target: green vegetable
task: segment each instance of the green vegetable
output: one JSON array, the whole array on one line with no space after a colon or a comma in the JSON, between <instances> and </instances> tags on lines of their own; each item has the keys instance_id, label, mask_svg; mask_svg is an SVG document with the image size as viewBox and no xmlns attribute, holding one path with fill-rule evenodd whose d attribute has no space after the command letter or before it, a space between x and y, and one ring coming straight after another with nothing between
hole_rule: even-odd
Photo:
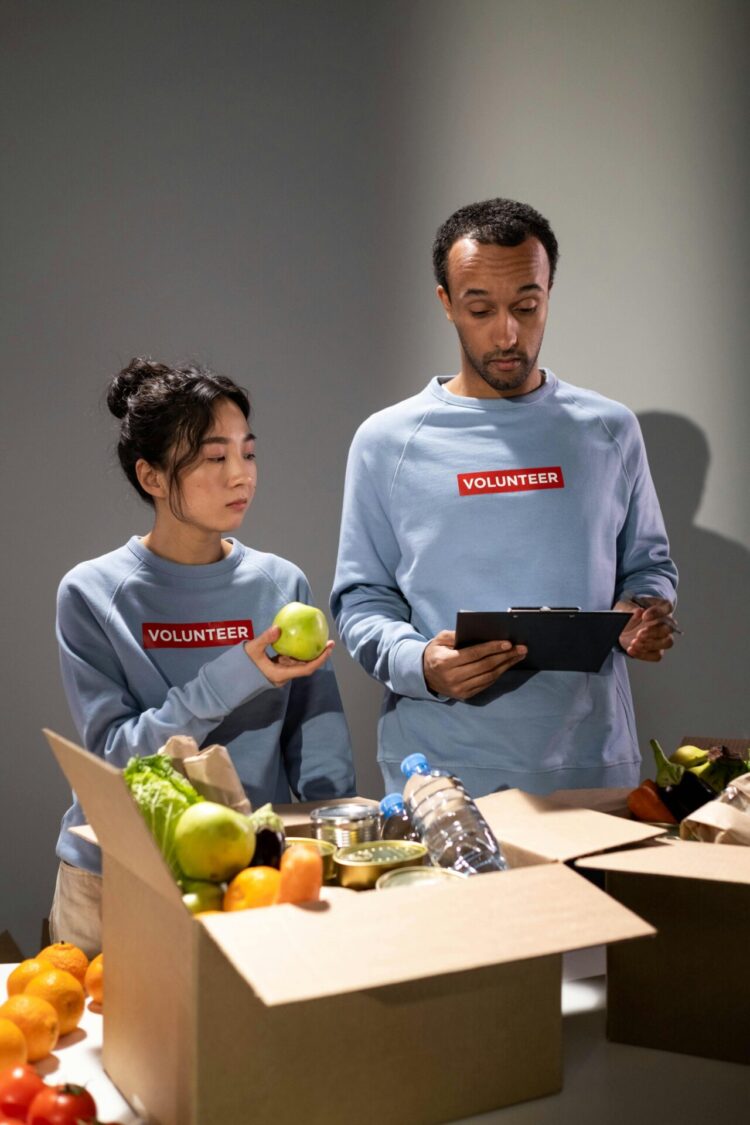
<instances>
[{"instance_id":1,"label":"green vegetable","mask_svg":"<svg viewBox=\"0 0 750 1125\"><path fill-rule=\"evenodd\" d=\"M707 752L707 762L691 768L691 772L697 775L717 793L720 793L738 777L750 771L750 756L746 759L732 753L727 746L712 746Z\"/></svg>"},{"instance_id":2,"label":"green vegetable","mask_svg":"<svg viewBox=\"0 0 750 1125\"><path fill-rule=\"evenodd\" d=\"M279 832L284 833L284 824L282 819L273 809L271 804L267 803L250 814L248 818L252 824L256 833L263 829L269 829L274 832Z\"/></svg>"},{"instance_id":3,"label":"green vegetable","mask_svg":"<svg viewBox=\"0 0 750 1125\"><path fill-rule=\"evenodd\" d=\"M166 754L157 754L140 758L131 758L123 772L124 779L176 880L180 881L181 873L174 850L174 833L178 821L185 809L204 800L186 779L174 768Z\"/></svg>"},{"instance_id":4,"label":"green vegetable","mask_svg":"<svg viewBox=\"0 0 750 1125\"><path fill-rule=\"evenodd\" d=\"M682 779L685 772L685 767L672 763L665 755L657 740L651 738L650 745L654 754L656 769L656 785L660 789L678 785Z\"/></svg>"}]
</instances>

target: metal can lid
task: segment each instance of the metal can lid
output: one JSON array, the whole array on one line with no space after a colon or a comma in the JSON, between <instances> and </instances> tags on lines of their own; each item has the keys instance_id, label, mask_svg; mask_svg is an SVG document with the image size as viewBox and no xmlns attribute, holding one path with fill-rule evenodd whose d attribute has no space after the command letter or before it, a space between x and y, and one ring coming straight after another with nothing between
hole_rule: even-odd
<instances>
[{"instance_id":1,"label":"metal can lid","mask_svg":"<svg viewBox=\"0 0 750 1125\"><path fill-rule=\"evenodd\" d=\"M455 870L430 866L413 866L411 867L404 867L388 872L380 876L375 884L377 890L416 885L421 886L434 885L438 883L448 883L465 878Z\"/></svg>"},{"instance_id":2,"label":"metal can lid","mask_svg":"<svg viewBox=\"0 0 750 1125\"><path fill-rule=\"evenodd\" d=\"M376 820L380 814L377 805L365 805L353 803L343 803L335 805L313 809L310 813L310 820L314 823L346 824L355 821L365 821Z\"/></svg>"}]
</instances>

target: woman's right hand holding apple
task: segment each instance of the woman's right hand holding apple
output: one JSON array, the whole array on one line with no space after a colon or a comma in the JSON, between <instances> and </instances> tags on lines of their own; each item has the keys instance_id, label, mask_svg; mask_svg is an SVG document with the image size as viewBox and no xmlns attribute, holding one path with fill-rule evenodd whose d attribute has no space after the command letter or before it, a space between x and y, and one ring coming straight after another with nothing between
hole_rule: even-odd
<instances>
[{"instance_id":1,"label":"woman's right hand holding apple","mask_svg":"<svg viewBox=\"0 0 750 1125\"><path fill-rule=\"evenodd\" d=\"M281 634L281 629L277 626L271 626L257 637L245 643L244 647L247 655L256 665L262 673L274 686L279 687L293 679L311 675L324 665L334 647L334 642L329 640L318 657L309 661L297 660L287 656L269 656L266 649L277 641Z\"/></svg>"}]
</instances>

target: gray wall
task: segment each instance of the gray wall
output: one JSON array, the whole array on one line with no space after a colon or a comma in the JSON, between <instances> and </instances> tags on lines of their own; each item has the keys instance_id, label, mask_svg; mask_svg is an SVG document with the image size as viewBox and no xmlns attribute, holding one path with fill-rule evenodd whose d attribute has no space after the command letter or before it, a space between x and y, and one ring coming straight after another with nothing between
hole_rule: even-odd
<instances>
[{"instance_id":1,"label":"gray wall","mask_svg":"<svg viewBox=\"0 0 750 1125\"><path fill-rule=\"evenodd\" d=\"M526 199L551 217L563 252L542 359L562 377L624 400L640 414L684 581L680 612L687 636L663 666L633 669L642 741L655 734L670 746L684 732L750 736L742 684L750 531L746 496L748 391L745 295L747 165L741 143L746 107L741 91L747 23L741 3L485 2L209 2L46 2L1 2L0 110L7 144L0 188L3 338L3 748L0 754L0 932L9 928L25 952L34 952L52 888L54 839L68 792L38 732L43 724L74 736L58 677L53 625L55 585L69 567L148 529L148 519L112 463L113 427L101 401L106 379L135 353L205 360L251 387L259 436L260 492L243 530L246 541L298 561L324 604L333 570L344 464L351 433L364 416L458 366L455 342L434 298L428 251L437 224L460 203L500 193ZM361 792L381 794L374 754L379 689L339 650L336 663L354 736Z\"/></svg>"}]
</instances>

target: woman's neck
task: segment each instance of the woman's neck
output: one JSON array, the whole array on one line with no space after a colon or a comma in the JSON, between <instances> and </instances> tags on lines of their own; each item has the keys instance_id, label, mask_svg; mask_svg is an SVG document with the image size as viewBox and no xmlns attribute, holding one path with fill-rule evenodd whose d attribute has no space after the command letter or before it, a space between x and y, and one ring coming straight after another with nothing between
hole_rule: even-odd
<instances>
[{"instance_id":1,"label":"woman's neck","mask_svg":"<svg viewBox=\"0 0 750 1125\"><path fill-rule=\"evenodd\" d=\"M170 527L168 531L160 526L158 519L152 530L142 538L143 545L155 554L165 560L185 565L204 565L218 562L230 553L233 545L228 541L222 539L220 533L200 532L196 528L185 525Z\"/></svg>"}]
</instances>

